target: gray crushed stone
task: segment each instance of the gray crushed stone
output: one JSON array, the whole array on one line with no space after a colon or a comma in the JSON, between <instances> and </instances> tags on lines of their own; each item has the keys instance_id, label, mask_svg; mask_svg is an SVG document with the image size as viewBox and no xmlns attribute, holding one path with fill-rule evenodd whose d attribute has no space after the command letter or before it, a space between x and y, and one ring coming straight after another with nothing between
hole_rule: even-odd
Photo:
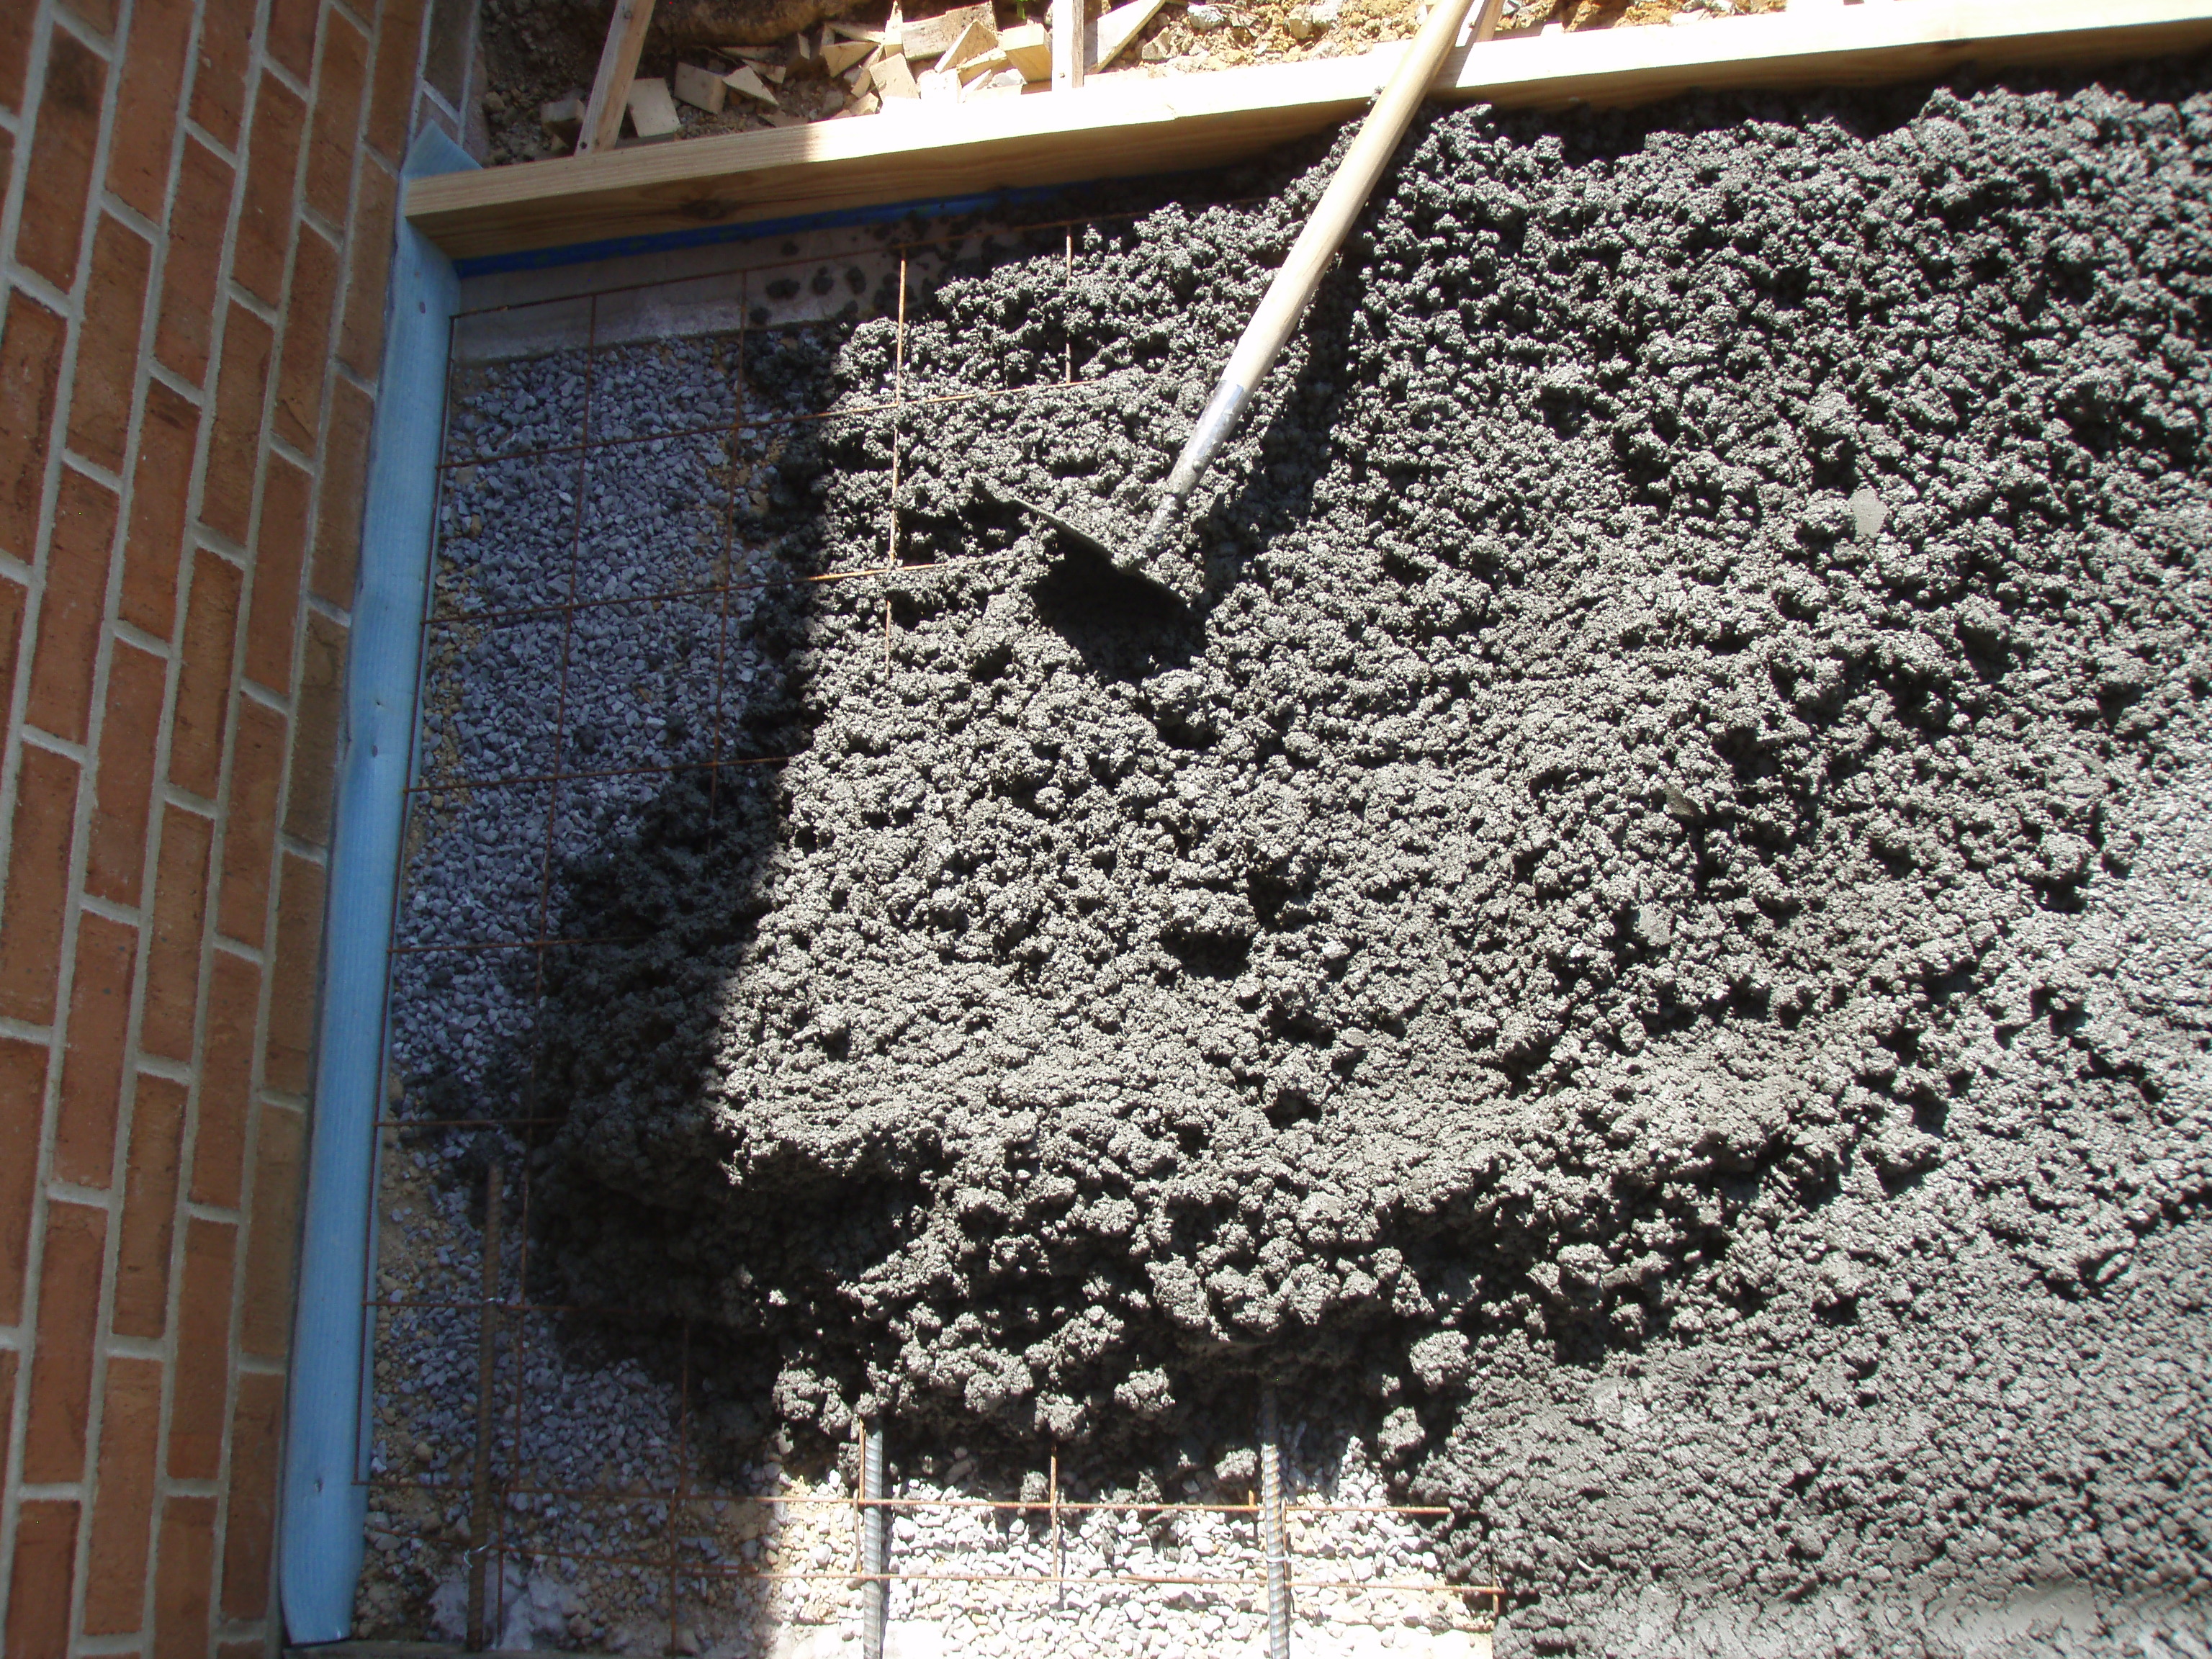
<instances>
[{"instance_id":1,"label":"gray crushed stone","mask_svg":"<svg viewBox=\"0 0 2212 1659\"><path fill-rule=\"evenodd\" d=\"M581 407L569 365L519 369L470 486L504 493L480 532L448 497L453 645L426 679L425 746L526 778L556 719L629 757L791 756L780 768L596 780L562 799L549 866L538 785L456 793L412 834L403 940L455 943L520 926L615 944L546 955L544 988L461 952L398 957L394 1029L410 1109L550 1110L565 1120L533 1167L536 1269L563 1297L682 1314L721 1338L787 1435L842 1439L868 1413L915 1438L1048 1439L1138 1465L1248 1412L1258 1381L1369 1425L1398 1492L1455 1506L1444 1558L1516 1589L1500 1652L2197 1651L2207 1608L2210 876L2205 331L2212 104L2192 64L2064 90L1675 105L1655 115L1428 116L1182 538L1135 575L1060 550L978 489L994 476L1127 535L1322 173L1259 177L1259 199L1089 228L1076 264L1022 237L933 281L914 319L916 385L1085 386L879 415L889 323L760 363L762 407L846 410L717 470L686 437L584 478L605 550L558 575L611 599L717 556L775 577L873 568L897 490L900 575L757 590L726 611L613 607L556 710L528 632L465 619L541 587L562 495L530 487L558 458L489 459ZM696 702L707 650L752 670L709 717ZM645 354L592 399L666 402ZM684 524L729 489L736 529L715 555Z\"/></svg>"}]
</instances>

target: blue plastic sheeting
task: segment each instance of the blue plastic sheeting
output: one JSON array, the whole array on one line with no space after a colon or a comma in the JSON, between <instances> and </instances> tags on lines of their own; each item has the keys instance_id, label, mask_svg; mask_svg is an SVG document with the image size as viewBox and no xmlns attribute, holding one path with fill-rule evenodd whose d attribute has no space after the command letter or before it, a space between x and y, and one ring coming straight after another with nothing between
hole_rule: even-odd
<instances>
[{"instance_id":1,"label":"blue plastic sheeting","mask_svg":"<svg viewBox=\"0 0 2212 1659\"><path fill-rule=\"evenodd\" d=\"M909 202L834 210L779 219L643 234L458 260L456 272L463 279L518 270L544 269L574 264L848 226L891 222L911 217L925 220L947 218L1051 199L1066 193L1066 185L1019 188L927 202Z\"/></svg>"},{"instance_id":2,"label":"blue plastic sheeting","mask_svg":"<svg viewBox=\"0 0 2212 1659\"><path fill-rule=\"evenodd\" d=\"M368 1510L369 1326L363 1299L373 1274L375 1121L383 1085L386 973L416 704L421 631L431 555L451 319L459 305L459 281L450 260L402 220L392 265L390 312L372 441L359 586L355 606L329 888L325 961L279 1537L282 1613L290 1640L308 1644L349 1636ZM416 141L402 173L406 179L473 169L475 162L434 129Z\"/></svg>"}]
</instances>

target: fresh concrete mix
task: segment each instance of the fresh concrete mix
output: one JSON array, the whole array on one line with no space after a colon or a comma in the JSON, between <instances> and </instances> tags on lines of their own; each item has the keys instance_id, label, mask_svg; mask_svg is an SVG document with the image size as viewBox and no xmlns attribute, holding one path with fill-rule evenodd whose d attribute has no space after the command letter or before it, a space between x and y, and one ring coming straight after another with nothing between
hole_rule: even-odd
<instances>
[{"instance_id":1,"label":"fresh concrete mix","mask_svg":"<svg viewBox=\"0 0 2212 1659\"><path fill-rule=\"evenodd\" d=\"M588 597L599 610L462 625L426 683L426 757L465 775L484 757L519 781L449 799L414 835L402 943L530 935L600 943L532 952L402 956L395 993L402 1112L553 1119L531 1153L533 1291L684 1319L720 1352L726 1424L817 1445L878 1417L908 1445L1062 1446L1149 1497L1248 1441L1256 1388L1364 1431L1400 1499L1449 1504L1443 1565L1512 1589L1499 1652L2203 1652L2212 1605L2212 849L2211 94L2196 62L2059 87L1679 102L1650 112L1426 115L1249 420L1171 542L1137 568L1098 561L994 500L994 480L1130 538L1224 353L1327 174L1310 152L1137 216L992 240L896 310L860 274L842 317L811 331L512 365L457 400L456 441L506 445L448 493L440 591L457 615ZM533 793L620 750L664 766L589 808ZM550 447L576 423L651 441L587 462ZM692 560L714 597L619 604ZM659 439L744 411L792 428ZM459 1193L485 1147L446 1137Z\"/></svg>"}]
</instances>

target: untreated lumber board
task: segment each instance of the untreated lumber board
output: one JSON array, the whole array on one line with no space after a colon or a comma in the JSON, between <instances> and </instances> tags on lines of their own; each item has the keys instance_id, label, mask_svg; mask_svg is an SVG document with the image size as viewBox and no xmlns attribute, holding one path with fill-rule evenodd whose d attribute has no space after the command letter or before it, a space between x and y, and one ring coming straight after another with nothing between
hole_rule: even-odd
<instances>
[{"instance_id":1,"label":"untreated lumber board","mask_svg":"<svg viewBox=\"0 0 2212 1659\"><path fill-rule=\"evenodd\" d=\"M617 0L593 83L577 144L577 155L611 153L628 105L631 83L653 14L654 0Z\"/></svg>"},{"instance_id":2,"label":"untreated lumber board","mask_svg":"<svg viewBox=\"0 0 2212 1659\"><path fill-rule=\"evenodd\" d=\"M720 225L1107 177L1177 171L1241 160L1361 112L1403 50L1395 44L1363 56L1173 77L1109 76L1074 93L1006 98L878 118L830 122L416 179L407 189L406 216L450 256L473 258ZM2087 64L2212 46L2212 0L1872 0L1866 4L1715 21L1686 28L1627 28L1474 43L1446 58L1437 94L1517 107L1644 101L1691 89L1864 85L1942 76L1965 65Z\"/></svg>"}]
</instances>

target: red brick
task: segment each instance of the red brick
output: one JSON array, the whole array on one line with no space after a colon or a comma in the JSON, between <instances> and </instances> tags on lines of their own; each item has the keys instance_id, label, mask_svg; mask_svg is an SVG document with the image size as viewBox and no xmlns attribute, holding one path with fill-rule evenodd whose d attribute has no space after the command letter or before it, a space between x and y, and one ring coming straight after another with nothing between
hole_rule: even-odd
<instances>
[{"instance_id":1,"label":"red brick","mask_svg":"<svg viewBox=\"0 0 2212 1659\"><path fill-rule=\"evenodd\" d=\"M347 295L338 343L339 360L365 381L374 381L380 362L389 262L394 241L398 185L393 175L370 159L363 158L351 237L351 256Z\"/></svg>"},{"instance_id":2,"label":"red brick","mask_svg":"<svg viewBox=\"0 0 2212 1659\"><path fill-rule=\"evenodd\" d=\"M338 252L326 238L303 222L296 242L272 422L276 435L310 456L316 453L320 419L322 394L339 272Z\"/></svg>"},{"instance_id":3,"label":"red brick","mask_svg":"<svg viewBox=\"0 0 2212 1659\"><path fill-rule=\"evenodd\" d=\"M303 85L313 79L319 0L271 0L265 48L270 57Z\"/></svg>"},{"instance_id":4,"label":"red brick","mask_svg":"<svg viewBox=\"0 0 2212 1659\"><path fill-rule=\"evenodd\" d=\"M170 1266L189 1091L184 1084L143 1072L136 1080L125 1176L125 1198L118 1239L111 1328L118 1335L156 1339L166 1331Z\"/></svg>"},{"instance_id":5,"label":"red brick","mask_svg":"<svg viewBox=\"0 0 2212 1659\"><path fill-rule=\"evenodd\" d=\"M234 301L229 307L214 407L214 422L205 471L200 513L201 520L239 544L246 542L262 429L263 403L273 354L274 335L268 324Z\"/></svg>"},{"instance_id":6,"label":"red brick","mask_svg":"<svg viewBox=\"0 0 2212 1659\"><path fill-rule=\"evenodd\" d=\"M67 331L64 320L17 289L9 293L3 325L0 325L0 452L11 457L0 498L0 548L29 564L34 561L42 498Z\"/></svg>"},{"instance_id":7,"label":"red brick","mask_svg":"<svg viewBox=\"0 0 2212 1659\"><path fill-rule=\"evenodd\" d=\"M251 700L240 698L238 737L234 760L218 894L217 933L258 950L264 944L268 927L268 904L282 777L288 738L285 717Z\"/></svg>"},{"instance_id":8,"label":"red brick","mask_svg":"<svg viewBox=\"0 0 2212 1659\"><path fill-rule=\"evenodd\" d=\"M264 1062L264 1084L268 1089L303 1096L308 1091L325 898L324 867L287 851L283 856Z\"/></svg>"},{"instance_id":9,"label":"red brick","mask_svg":"<svg viewBox=\"0 0 2212 1659\"><path fill-rule=\"evenodd\" d=\"M18 1352L13 1348L0 1349L0 1399L10 1402L10 1411L0 1414L0 1485L4 1485L12 1471L10 1458L12 1450L12 1409L18 1366Z\"/></svg>"},{"instance_id":10,"label":"red brick","mask_svg":"<svg viewBox=\"0 0 2212 1659\"><path fill-rule=\"evenodd\" d=\"M308 157L303 196L307 205L335 224L344 223L360 127L362 103L368 70L369 40L361 29L338 10L327 9L320 73L311 122Z\"/></svg>"},{"instance_id":11,"label":"red brick","mask_svg":"<svg viewBox=\"0 0 2212 1659\"><path fill-rule=\"evenodd\" d=\"M160 639L169 639L174 622L175 599L199 421L198 407L157 380L149 380L139 441L118 608L121 617Z\"/></svg>"},{"instance_id":12,"label":"red brick","mask_svg":"<svg viewBox=\"0 0 2212 1659\"><path fill-rule=\"evenodd\" d=\"M286 1355L291 1321L305 1152L304 1115L289 1107L268 1103L261 1109L240 1334L244 1352L279 1360Z\"/></svg>"},{"instance_id":13,"label":"red brick","mask_svg":"<svg viewBox=\"0 0 2212 1659\"><path fill-rule=\"evenodd\" d=\"M277 1451L284 1397L283 1377L264 1373L245 1373L240 1375L233 1427L233 1449L224 1536L221 1608L226 1620L244 1620L263 1618L268 1607L274 1527Z\"/></svg>"},{"instance_id":14,"label":"red brick","mask_svg":"<svg viewBox=\"0 0 2212 1659\"><path fill-rule=\"evenodd\" d=\"M0 951L0 1014L41 1025L54 1018L79 771L73 760L26 744L21 752L4 902L0 903L0 936L7 939L7 949Z\"/></svg>"},{"instance_id":15,"label":"red brick","mask_svg":"<svg viewBox=\"0 0 2212 1659\"><path fill-rule=\"evenodd\" d=\"M10 1659L64 1659L68 1653L79 1506L75 1500L27 1500L21 1504L12 1563L4 1648Z\"/></svg>"},{"instance_id":16,"label":"red brick","mask_svg":"<svg viewBox=\"0 0 2212 1659\"><path fill-rule=\"evenodd\" d=\"M230 164L189 134L185 138L174 204L167 225L167 253L155 346L155 356L161 363L197 386L204 381L210 359L218 283L235 175Z\"/></svg>"},{"instance_id":17,"label":"red brick","mask_svg":"<svg viewBox=\"0 0 2212 1659\"><path fill-rule=\"evenodd\" d=\"M97 222L70 404L68 440L77 453L114 472L124 467L151 258L149 244L112 216L102 214Z\"/></svg>"},{"instance_id":18,"label":"red brick","mask_svg":"<svg viewBox=\"0 0 2212 1659\"><path fill-rule=\"evenodd\" d=\"M0 1324L13 1325L21 1322L27 1277L30 1233L39 1171L48 1054L46 1044L0 1036ZM0 1412L0 1421L11 1417L12 1412ZM10 1394L0 1393L0 1400L13 1401Z\"/></svg>"},{"instance_id":19,"label":"red brick","mask_svg":"<svg viewBox=\"0 0 2212 1659\"><path fill-rule=\"evenodd\" d=\"M172 804L164 807L139 1047L147 1053L180 1061L191 1058L212 829L209 817Z\"/></svg>"},{"instance_id":20,"label":"red brick","mask_svg":"<svg viewBox=\"0 0 2212 1659\"><path fill-rule=\"evenodd\" d=\"M310 580L311 591L329 604L349 610L354 599L366 482L367 459L374 407L372 398L343 377L332 377L328 435L324 455Z\"/></svg>"},{"instance_id":21,"label":"red brick","mask_svg":"<svg viewBox=\"0 0 2212 1659\"><path fill-rule=\"evenodd\" d=\"M272 1634L258 1638L219 1641L215 1648L215 1659L277 1659L283 1650Z\"/></svg>"},{"instance_id":22,"label":"red brick","mask_svg":"<svg viewBox=\"0 0 2212 1659\"><path fill-rule=\"evenodd\" d=\"M173 722L169 775L173 782L210 801L216 798L219 785L224 736L232 695L234 649L244 578L236 565L204 548L196 553L179 650L179 683Z\"/></svg>"},{"instance_id":23,"label":"red brick","mask_svg":"<svg viewBox=\"0 0 2212 1659\"><path fill-rule=\"evenodd\" d=\"M237 148L246 103L258 0L207 0L203 8L199 42L189 109L190 118L228 149Z\"/></svg>"},{"instance_id":24,"label":"red brick","mask_svg":"<svg viewBox=\"0 0 2212 1659\"><path fill-rule=\"evenodd\" d=\"M307 115L306 105L278 80L264 76L259 84L239 225L236 228L232 277L272 307L280 304L296 206L295 187Z\"/></svg>"},{"instance_id":25,"label":"red brick","mask_svg":"<svg viewBox=\"0 0 2212 1659\"><path fill-rule=\"evenodd\" d=\"M13 4L0 8L0 106L12 111L21 109L38 10L36 6Z\"/></svg>"},{"instance_id":26,"label":"red brick","mask_svg":"<svg viewBox=\"0 0 2212 1659\"><path fill-rule=\"evenodd\" d=\"M163 717L167 662L123 641L112 644L104 719L100 743L85 886L87 892L116 903L136 907L142 893L158 737Z\"/></svg>"},{"instance_id":27,"label":"red brick","mask_svg":"<svg viewBox=\"0 0 2212 1659\"><path fill-rule=\"evenodd\" d=\"M246 1143L250 1125L261 974L257 965L222 951L216 951L209 981L207 1034L196 1117L190 1196L193 1202L232 1210L241 1205Z\"/></svg>"},{"instance_id":28,"label":"red brick","mask_svg":"<svg viewBox=\"0 0 2212 1659\"><path fill-rule=\"evenodd\" d=\"M137 928L87 912L80 915L66 1046L63 1062L52 1170L57 1179L105 1189L112 1178L127 1033L136 976L139 937Z\"/></svg>"},{"instance_id":29,"label":"red brick","mask_svg":"<svg viewBox=\"0 0 2212 1659\"><path fill-rule=\"evenodd\" d=\"M283 696L291 692L295 623L298 613L313 483L311 476L280 454L269 456L255 552L255 575L246 640L246 670L248 678Z\"/></svg>"},{"instance_id":30,"label":"red brick","mask_svg":"<svg viewBox=\"0 0 2212 1659\"><path fill-rule=\"evenodd\" d=\"M231 1314L236 1228L231 1224L189 1216L186 1220L182 1281L179 1296L179 1324L167 1468L172 1479L215 1480L221 1471L230 1360Z\"/></svg>"},{"instance_id":31,"label":"red brick","mask_svg":"<svg viewBox=\"0 0 2212 1659\"><path fill-rule=\"evenodd\" d=\"M116 24L116 0L67 0L70 9L82 20L102 35L112 35Z\"/></svg>"},{"instance_id":32,"label":"red brick","mask_svg":"<svg viewBox=\"0 0 2212 1659\"><path fill-rule=\"evenodd\" d=\"M396 164L402 158L409 137L409 122L422 50L424 0L386 0L380 9L377 46L364 135L368 143Z\"/></svg>"},{"instance_id":33,"label":"red brick","mask_svg":"<svg viewBox=\"0 0 2212 1659\"><path fill-rule=\"evenodd\" d=\"M153 1659L207 1659L211 1637L216 1499L208 1497L171 1497L163 1508L155 1574Z\"/></svg>"},{"instance_id":34,"label":"red brick","mask_svg":"<svg viewBox=\"0 0 2212 1659\"><path fill-rule=\"evenodd\" d=\"M290 785L284 822L285 832L317 847L328 842L348 634L345 627L319 612L309 612L295 706L295 724Z\"/></svg>"},{"instance_id":35,"label":"red brick","mask_svg":"<svg viewBox=\"0 0 2212 1659\"><path fill-rule=\"evenodd\" d=\"M156 1498L163 1367L155 1360L116 1356L108 1360L97 1462L98 1486L88 1554L88 1576L82 1628L87 1635L121 1634L139 1630L143 1622L147 1563Z\"/></svg>"},{"instance_id":36,"label":"red brick","mask_svg":"<svg viewBox=\"0 0 2212 1659\"><path fill-rule=\"evenodd\" d=\"M55 735L78 743L87 740L118 513L117 499L105 486L66 466L61 473L26 713L27 721Z\"/></svg>"},{"instance_id":37,"label":"red brick","mask_svg":"<svg viewBox=\"0 0 2212 1659\"><path fill-rule=\"evenodd\" d=\"M84 1473L107 1212L91 1206L50 1200L40 1273L40 1296L21 1465L25 1482L78 1481Z\"/></svg>"},{"instance_id":38,"label":"red brick","mask_svg":"<svg viewBox=\"0 0 2212 1659\"><path fill-rule=\"evenodd\" d=\"M44 84L28 159L15 257L60 289L68 289L75 282L106 93L106 65L97 55L64 30L52 32Z\"/></svg>"},{"instance_id":39,"label":"red brick","mask_svg":"<svg viewBox=\"0 0 2212 1659\"><path fill-rule=\"evenodd\" d=\"M111 135L107 188L152 222L161 222L177 124L167 118L131 118L135 114L174 112L178 108L195 8L185 4L148 3L135 7L123 52L123 67L117 107L128 114L115 123Z\"/></svg>"},{"instance_id":40,"label":"red brick","mask_svg":"<svg viewBox=\"0 0 2212 1659\"><path fill-rule=\"evenodd\" d=\"M23 636L23 624L27 606L27 592L21 584L0 575L0 732L13 726L13 690Z\"/></svg>"}]
</instances>

